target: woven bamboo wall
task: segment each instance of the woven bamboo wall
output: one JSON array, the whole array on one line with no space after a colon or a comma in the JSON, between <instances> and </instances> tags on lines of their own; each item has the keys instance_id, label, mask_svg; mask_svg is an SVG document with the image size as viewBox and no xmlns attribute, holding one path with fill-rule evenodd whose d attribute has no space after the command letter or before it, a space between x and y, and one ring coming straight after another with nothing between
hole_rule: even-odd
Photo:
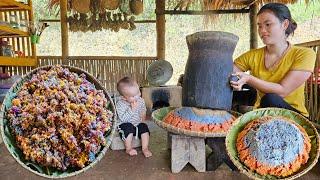
<instances>
[{"instance_id":1,"label":"woven bamboo wall","mask_svg":"<svg viewBox=\"0 0 320 180\"><path fill-rule=\"evenodd\" d=\"M144 86L147 85L146 74L148 66L158 58L154 57L115 57L93 56L74 56L69 58L68 65L78 67L83 69L87 71L98 79L104 86L108 90L112 93L116 91L116 82L122 77L126 76L130 76L136 79L140 86ZM62 64L62 60L61 56L39 56L38 59L39 63L38 66L44 66L49 65ZM13 75L23 75L33 69L32 67L6 67L6 71Z\"/></svg>"},{"instance_id":2,"label":"woven bamboo wall","mask_svg":"<svg viewBox=\"0 0 320 180\"><path fill-rule=\"evenodd\" d=\"M314 72L311 78L307 81L306 90L306 105L308 110L310 114L310 118L309 119L320 124L320 97L319 99L320 91L320 72L319 74L320 68L320 40L316 41L315 41L299 44L297 45L307 47L314 49L317 54L317 58Z\"/></svg>"}]
</instances>

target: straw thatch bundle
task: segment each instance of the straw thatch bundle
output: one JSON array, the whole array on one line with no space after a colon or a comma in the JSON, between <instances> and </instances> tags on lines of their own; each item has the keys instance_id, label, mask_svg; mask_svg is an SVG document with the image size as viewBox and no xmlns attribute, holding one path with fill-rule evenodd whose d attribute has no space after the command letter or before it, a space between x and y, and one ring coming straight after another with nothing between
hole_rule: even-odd
<instances>
[{"instance_id":1,"label":"straw thatch bundle","mask_svg":"<svg viewBox=\"0 0 320 180\"><path fill-rule=\"evenodd\" d=\"M200 5L203 10L213 10L230 9L241 8L249 6L253 4L253 3L257 3L260 6L267 3L275 2L287 4L292 4L298 2L298 0L168 0L168 4L187 4L188 1L191 6L197 7ZM308 0L305 0L305 3L308 3L312 1ZM180 2L184 1L184 3L182 3Z\"/></svg>"}]
</instances>

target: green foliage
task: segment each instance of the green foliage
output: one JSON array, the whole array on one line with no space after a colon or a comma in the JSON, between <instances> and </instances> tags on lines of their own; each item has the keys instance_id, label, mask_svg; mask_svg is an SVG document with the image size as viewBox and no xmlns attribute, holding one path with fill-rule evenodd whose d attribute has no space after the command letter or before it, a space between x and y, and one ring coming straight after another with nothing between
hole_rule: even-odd
<instances>
[{"instance_id":1,"label":"green foliage","mask_svg":"<svg viewBox=\"0 0 320 180\"><path fill-rule=\"evenodd\" d=\"M289 8L294 19L298 24L303 22L309 19L311 19L315 17L319 17L320 15L320 1L318 0L314 0L309 2L309 4L306 4L304 0L301 0L297 3L292 5L288 5Z\"/></svg>"},{"instance_id":2,"label":"green foliage","mask_svg":"<svg viewBox=\"0 0 320 180\"><path fill-rule=\"evenodd\" d=\"M60 17L58 9L57 9L54 11L49 11L48 8L48 4L49 0L34 0L33 3L33 5L34 17L36 21L40 19L59 19Z\"/></svg>"}]
</instances>

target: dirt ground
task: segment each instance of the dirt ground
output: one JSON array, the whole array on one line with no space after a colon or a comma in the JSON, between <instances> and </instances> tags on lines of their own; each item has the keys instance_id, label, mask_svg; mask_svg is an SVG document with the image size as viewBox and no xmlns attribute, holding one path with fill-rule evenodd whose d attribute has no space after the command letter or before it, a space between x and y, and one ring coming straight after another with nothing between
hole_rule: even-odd
<instances>
[{"instance_id":1,"label":"dirt ground","mask_svg":"<svg viewBox=\"0 0 320 180\"><path fill-rule=\"evenodd\" d=\"M211 171L203 173L196 172L196 171L191 165L187 165L180 173L175 174L171 173L170 164L170 152L167 148L167 133L152 123L150 128L151 130L151 138L150 147L153 153L152 157L147 159L142 154L140 149L138 149L138 156L130 157L123 151L108 151L103 159L95 166L84 173L74 177L68 178L66 179L80 180L110 179L114 180L123 179L129 180L133 179L136 180L146 179L155 180L159 179L164 180L203 180L207 179L228 180L235 179L237 180L248 179L247 176L238 172L233 172L224 164L215 171ZM0 146L0 180L17 180L28 179L32 180L37 179L44 179L28 171L18 164L8 152L3 143ZM299 179L312 180L320 180L320 164L318 163L313 169Z\"/></svg>"}]
</instances>

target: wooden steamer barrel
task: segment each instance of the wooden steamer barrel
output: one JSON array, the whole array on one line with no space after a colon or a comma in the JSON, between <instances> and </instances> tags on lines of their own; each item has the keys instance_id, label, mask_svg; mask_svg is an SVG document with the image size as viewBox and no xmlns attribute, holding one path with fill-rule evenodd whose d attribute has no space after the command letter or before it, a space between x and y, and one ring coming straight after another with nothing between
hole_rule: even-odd
<instances>
[{"instance_id":1,"label":"wooden steamer barrel","mask_svg":"<svg viewBox=\"0 0 320 180\"><path fill-rule=\"evenodd\" d=\"M182 94L182 105L202 108L206 108L230 110L232 103L232 90L229 83L229 78L232 73L233 67L233 62L232 57L234 50L239 38L235 35L227 32L211 31L204 31L202 32L198 32L187 36L186 38L189 51L189 55L185 70Z\"/></svg>"}]
</instances>

